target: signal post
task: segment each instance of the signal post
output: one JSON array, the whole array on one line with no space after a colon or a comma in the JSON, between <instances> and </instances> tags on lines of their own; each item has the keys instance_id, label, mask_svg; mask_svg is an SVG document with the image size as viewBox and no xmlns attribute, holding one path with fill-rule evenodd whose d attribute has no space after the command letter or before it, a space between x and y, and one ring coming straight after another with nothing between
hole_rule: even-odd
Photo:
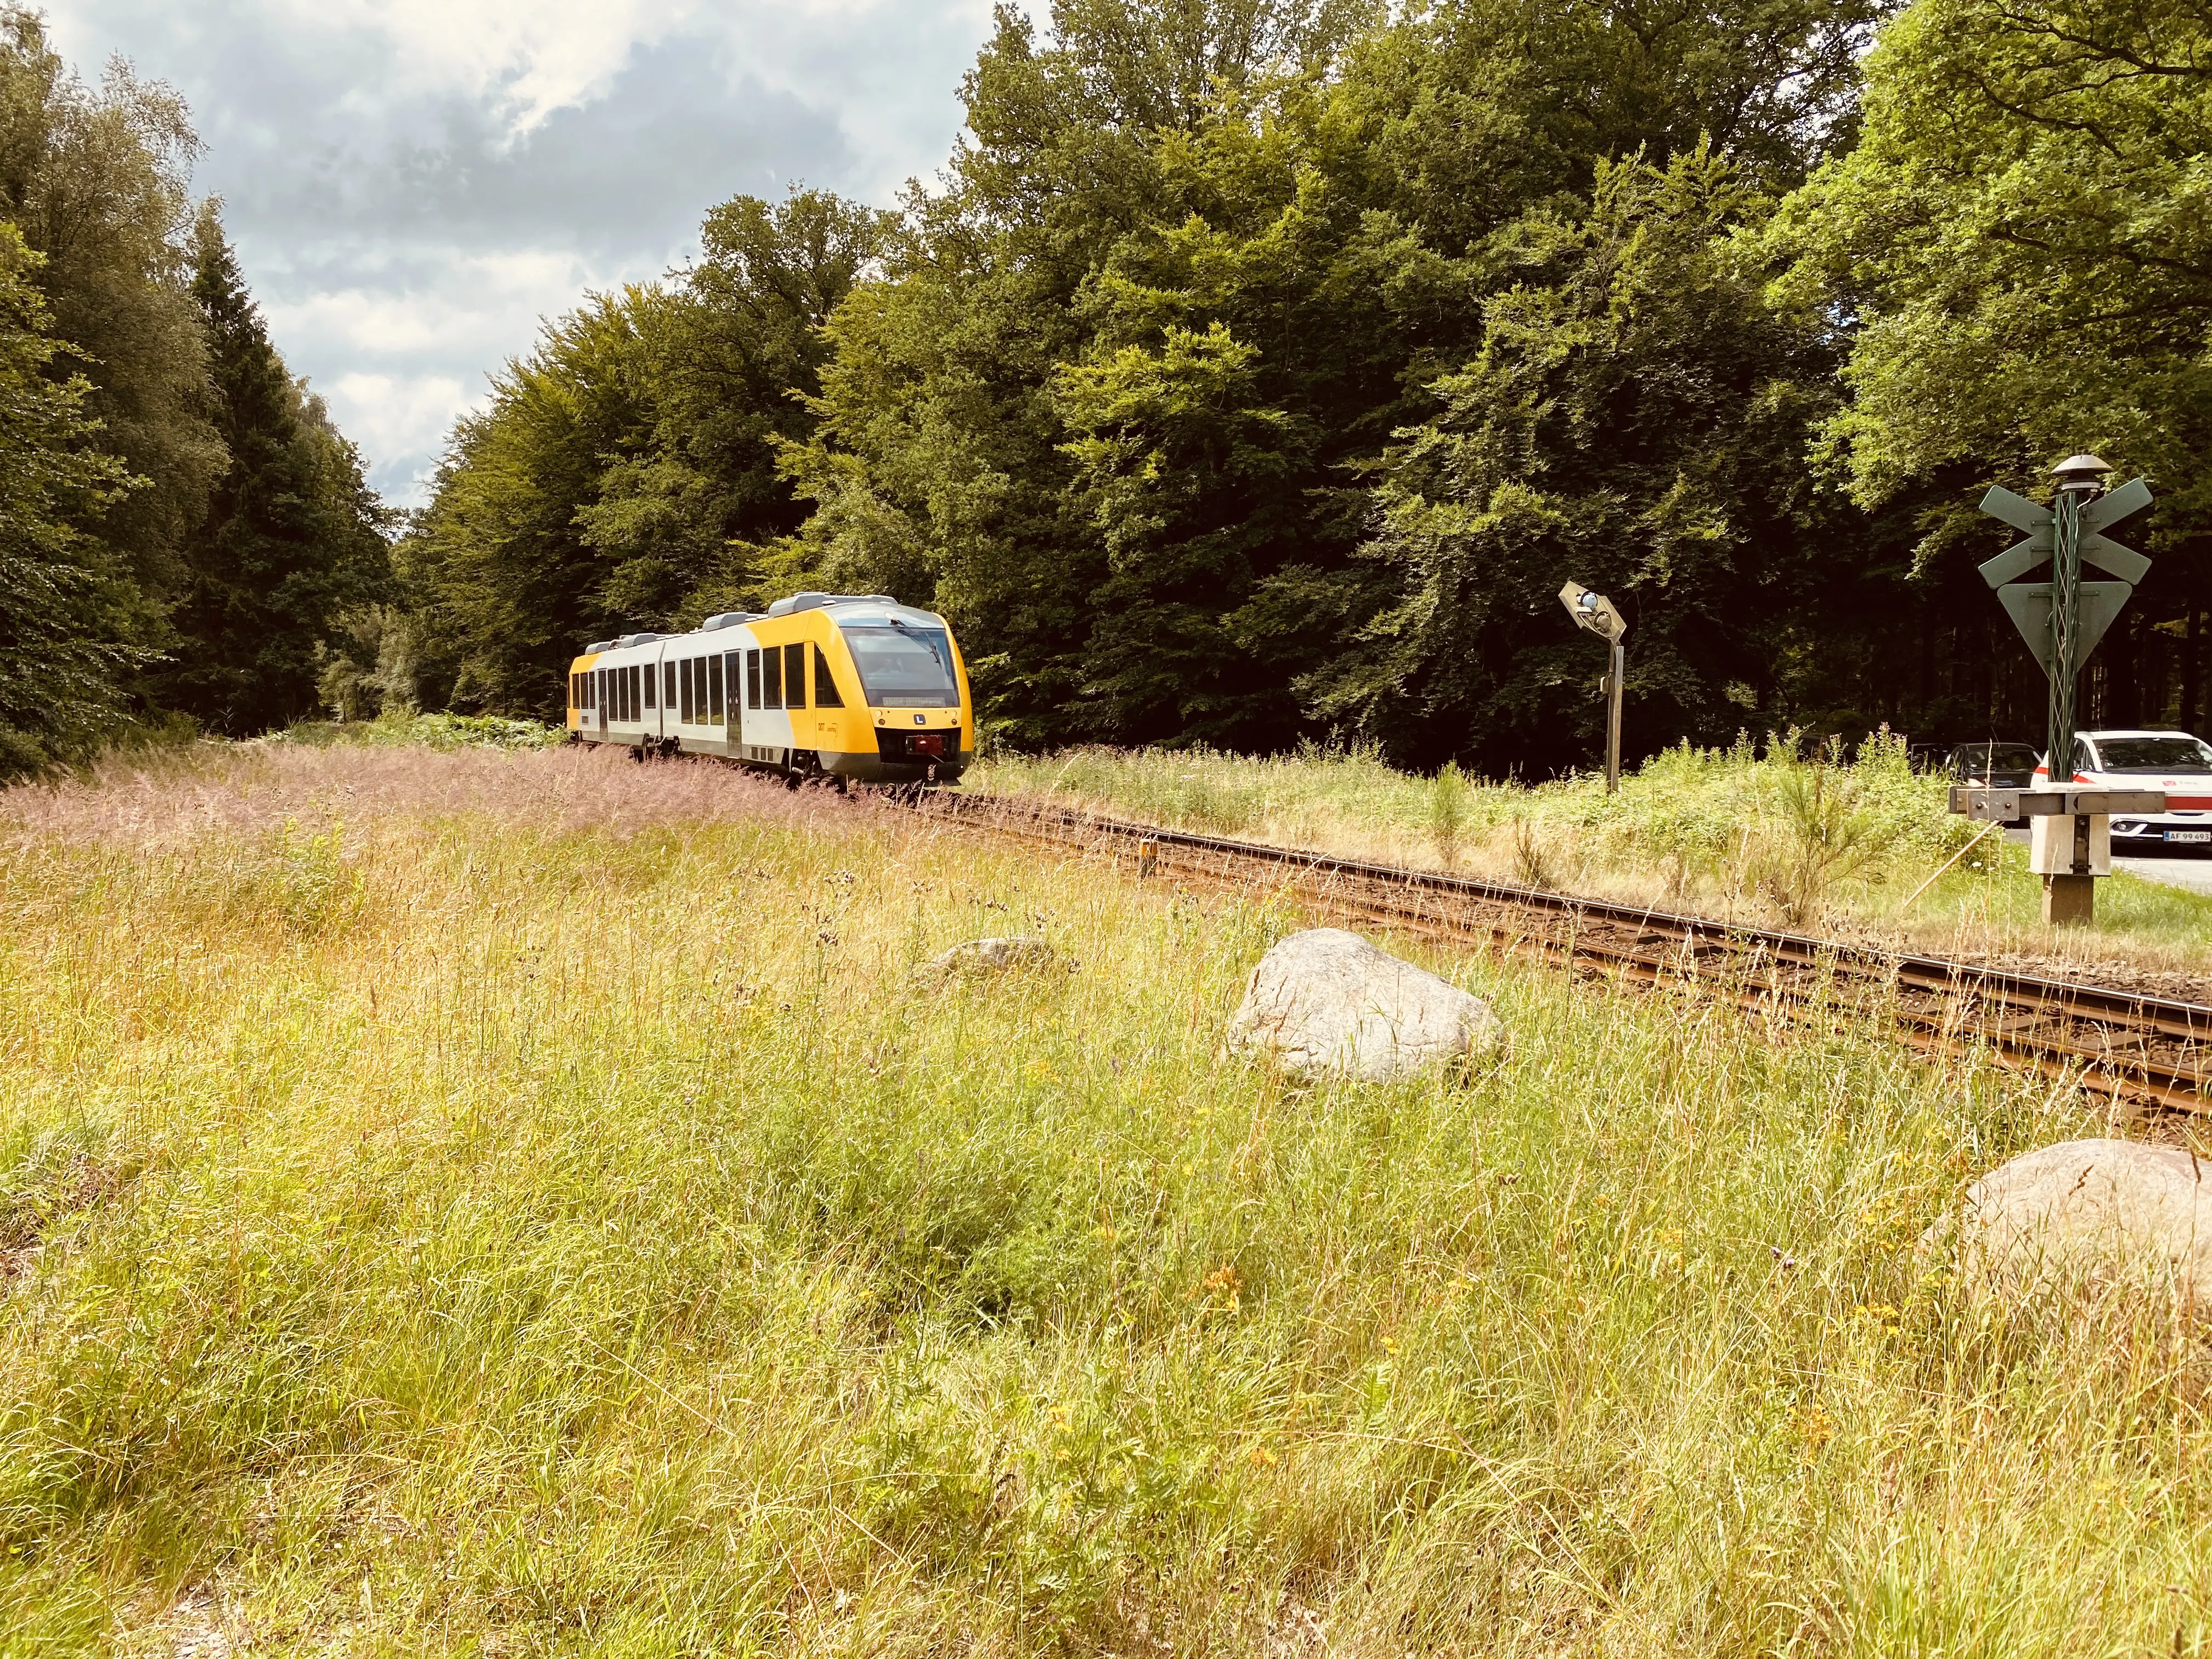
<instances>
[{"instance_id":1,"label":"signal post","mask_svg":"<svg viewBox=\"0 0 2212 1659\"><path fill-rule=\"evenodd\" d=\"M1609 671L1602 685L1607 699L1607 793L1616 793L1619 784L1626 622L1610 600L1570 580L1559 595L1577 626L1606 640L1609 647Z\"/></svg>"}]
</instances>

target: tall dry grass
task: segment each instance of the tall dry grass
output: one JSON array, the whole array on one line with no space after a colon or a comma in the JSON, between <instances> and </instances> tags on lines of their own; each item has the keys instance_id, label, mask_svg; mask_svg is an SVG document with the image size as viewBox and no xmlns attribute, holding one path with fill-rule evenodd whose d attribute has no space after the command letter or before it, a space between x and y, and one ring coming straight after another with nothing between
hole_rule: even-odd
<instances>
[{"instance_id":1,"label":"tall dry grass","mask_svg":"<svg viewBox=\"0 0 2212 1659\"><path fill-rule=\"evenodd\" d=\"M2124 874L2100 884L2098 927L2053 934L2040 923L2040 884L2027 872L2027 851L1947 812L1945 781L1912 772L1903 742L1879 736L1849 759L1784 734L1713 751L1682 747L1652 758L1608 796L1599 776L1580 776L1535 785L1469 780L1451 769L1427 779L1391 769L1372 748L1317 748L1261 758L1205 750L1081 749L1045 757L996 756L969 775L970 787L1000 793L1042 794L1161 824L1475 874L1638 903L1688 909L1732 921L1889 939L1954 955L2021 959L2124 976L2146 969L2201 977L2211 959L2212 897Z\"/></svg>"},{"instance_id":2,"label":"tall dry grass","mask_svg":"<svg viewBox=\"0 0 2212 1659\"><path fill-rule=\"evenodd\" d=\"M1218 1047L1252 961L1298 918L1266 895L1208 900L698 767L644 768L574 754L267 754L0 799L9 832L0 952L0 1653L963 1653L2053 1655L2205 1651L2212 1605L2203 1349L2148 1314L2095 1322L1967 1300L1913 1242L1974 1173L2015 1151L2096 1127L2075 1096L1978 1069L1936 1071L1889 1044L1406 949L1498 1002L1515 1036L1511 1060L1476 1081L1291 1088ZM1054 940L1058 968L946 988L911 969L955 939L1020 928Z\"/></svg>"}]
</instances>

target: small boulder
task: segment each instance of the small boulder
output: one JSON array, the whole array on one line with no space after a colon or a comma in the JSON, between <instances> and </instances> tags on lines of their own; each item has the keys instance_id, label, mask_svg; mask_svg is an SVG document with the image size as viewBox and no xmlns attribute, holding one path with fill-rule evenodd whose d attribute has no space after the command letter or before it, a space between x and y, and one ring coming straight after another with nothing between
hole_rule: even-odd
<instances>
[{"instance_id":1,"label":"small boulder","mask_svg":"<svg viewBox=\"0 0 2212 1659\"><path fill-rule=\"evenodd\" d=\"M917 977L934 980L1042 967L1052 962L1054 953L1048 940L1032 936L982 938L961 943L930 959L917 970Z\"/></svg>"},{"instance_id":2,"label":"small boulder","mask_svg":"<svg viewBox=\"0 0 2212 1659\"><path fill-rule=\"evenodd\" d=\"M2057 1144L2014 1158L1969 1188L1959 1223L1961 1266L1972 1279L2021 1292L2064 1284L2085 1287L2161 1285L2200 1317L2212 1314L2212 1167L2184 1149L2099 1138Z\"/></svg>"},{"instance_id":3,"label":"small boulder","mask_svg":"<svg viewBox=\"0 0 2212 1659\"><path fill-rule=\"evenodd\" d=\"M1342 1075L1379 1082L1444 1061L1493 1054L1504 1048L1504 1029L1488 1003L1385 951L1349 931L1322 927L1291 935L1270 950L1254 970L1228 1033L1231 1048L1263 1050L1285 1070L1305 1076Z\"/></svg>"}]
</instances>

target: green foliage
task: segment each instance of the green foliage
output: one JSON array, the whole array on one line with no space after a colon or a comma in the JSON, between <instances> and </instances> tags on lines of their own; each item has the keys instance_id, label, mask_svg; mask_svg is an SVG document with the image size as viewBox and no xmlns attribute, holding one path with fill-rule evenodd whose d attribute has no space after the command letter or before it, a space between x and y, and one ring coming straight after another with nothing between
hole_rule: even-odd
<instances>
[{"instance_id":1,"label":"green foliage","mask_svg":"<svg viewBox=\"0 0 2212 1659\"><path fill-rule=\"evenodd\" d=\"M0 6L0 372L11 387L6 414L8 572L0 586L0 775L83 759L106 745L200 722L235 732L263 729L308 711L336 611L378 599L384 569L383 508L367 488L356 453L289 376L268 340L209 203L194 217L187 178L198 144L180 99L113 62L98 88L88 88L50 47L37 13Z\"/></svg>"},{"instance_id":2,"label":"green foliage","mask_svg":"<svg viewBox=\"0 0 2212 1659\"><path fill-rule=\"evenodd\" d=\"M495 379L489 407L459 424L426 507L396 556L416 613L410 672L436 702L549 715L562 705L568 663L587 640L634 629L677 627L741 601L757 578L763 544L797 529L803 515L777 471L779 447L811 430L805 398L830 348L821 327L858 277L882 233L882 216L817 191L797 191L776 206L739 196L714 210L702 229L702 258L673 285L634 285L546 325L536 351Z\"/></svg>"},{"instance_id":3,"label":"green foliage","mask_svg":"<svg viewBox=\"0 0 2212 1659\"><path fill-rule=\"evenodd\" d=\"M2025 483L2060 456L2088 448L2160 481L2162 522L2202 533L2212 507L2204 472L2212 371L2205 358L2212 295L2205 260L2212 198L2204 156L2212 147L2212 31L2200 7L2089 0L1917 0L1887 31L1870 59L1862 144L1824 169L1786 209L1777 235L1799 255L1794 280L1869 313L1844 372L1854 398L1830 424L1858 494L1873 502L1959 465Z\"/></svg>"},{"instance_id":4,"label":"green foliage","mask_svg":"<svg viewBox=\"0 0 2212 1659\"><path fill-rule=\"evenodd\" d=\"M220 732L245 736L285 725L315 708L321 667L342 613L374 602L389 581L388 550L382 534L383 510L365 484L357 453L331 424L319 399L306 395L271 344L211 204L198 222L192 295L204 323L216 423L229 460L210 494L206 518L185 544L185 584L171 616L173 665L155 679L155 696Z\"/></svg>"},{"instance_id":5,"label":"green foliage","mask_svg":"<svg viewBox=\"0 0 2212 1659\"><path fill-rule=\"evenodd\" d=\"M184 583L183 546L204 514L209 490L224 466L224 449L204 409L209 362L191 283L189 167L198 146L182 100L167 87L141 81L118 61L97 88L87 87L49 46L38 14L12 3L0 9L0 212L46 259L36 279L52 311L54 336L67 345L56 367L87 380L86 413L100 423L96 445L145 483L83 527L95 531L155 608L167 605ZM140 642L161 642L149 618Z\"/></svg>"},{"instance_id":6,"label":"green foliage","mask_svg":"<svg viewBox=\"0 0 2212 1659\"><path fill-rule=\"evenodd\" d=\"M0 222L0 780L88 757L124 716L124 678L149 653L132 641L144 624L143 604L113 556L81 526L94 522L135 484L118 459L92 448L100 428L85 412L92 389L81 375L58 380L49 372L61 349L51 333L52 313L34 283L41 262L11 226Z\"/></svg>"},{"instance_id":7,"label":"green foliage","mask_svg":"<svg viewBox=\"0 0 2212 1659\"><path fill-rule=\"evenodd\" d=\"M1814 594L1833 536L1803 469L1802 440L1825 402L1832 356L1826 328L1763 306L1756 277L1740 270L1727 238L1763 206L1737 168L1700 148L1661 169L1634 161L1602 170L1589 213L1573 221L1532 216L1520 226L1521 281L1488 306L1479 353L1468 368L1434 383L1442 409L1386 455L1371 555L1404 568L1403 599L1369 625L1361 648L1314 677L1322 705L1381 735L1417 722L1481 732L1524 754L1560 737L1563 715L1577 748L1602 738L1603 698L1565 689L1589 678L1595 654L1554 599L1565 571L1608 592L1630 617L1627 745L1647 750L1668 732L1722 741L1743 720L1742 688L1754 706L1772 701L1778 641Z\"/></svg>"},{"instance_id":8,"label":"green foliage","mask_svg":"<svg viewBox=\"0 0 2212 1659\"><path fill-rule=\"evenodd\" d=\"M441 712L423 714L393 708L370 720L333 722L306 721L295 724L276 736L283 742L319 748L343 745L392 748L422 747L441 751L472 748L527 750L552 747L568 741L566 728L530 720L489 715L467 715Z\"/></svg>"}]
</instances>

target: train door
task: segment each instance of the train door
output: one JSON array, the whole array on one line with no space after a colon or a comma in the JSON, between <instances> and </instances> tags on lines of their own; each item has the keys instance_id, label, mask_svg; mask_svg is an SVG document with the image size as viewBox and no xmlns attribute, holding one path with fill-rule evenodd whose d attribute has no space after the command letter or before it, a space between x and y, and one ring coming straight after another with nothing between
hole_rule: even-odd
<instances>
[{"instance_id":1,"label":"train door","mask_svg":"<svg viewBox=\"0 0 2212 1659\"><path fill-rule=\"evenodd\" d=\"M750 758L787 764L793 739L793 727L786 710L793 702L794 690L787 684L787 647L776 645L750 646L742 653L744 741L751 751ZM804 708L803 686L795 692L798 706Z\"/></svg>"},{"instance_id":2,"label":"train door","mask_svg":"<svg viewBox=\"0 0 2212 1659\"><path fill-rule=\"evenodd\" d=\"M757 648L749 646L732 653L734 690L732 700L738 709L738 740L746 758L755 758L750 750L763 742Z\"/></svg>"}]
</instances>

